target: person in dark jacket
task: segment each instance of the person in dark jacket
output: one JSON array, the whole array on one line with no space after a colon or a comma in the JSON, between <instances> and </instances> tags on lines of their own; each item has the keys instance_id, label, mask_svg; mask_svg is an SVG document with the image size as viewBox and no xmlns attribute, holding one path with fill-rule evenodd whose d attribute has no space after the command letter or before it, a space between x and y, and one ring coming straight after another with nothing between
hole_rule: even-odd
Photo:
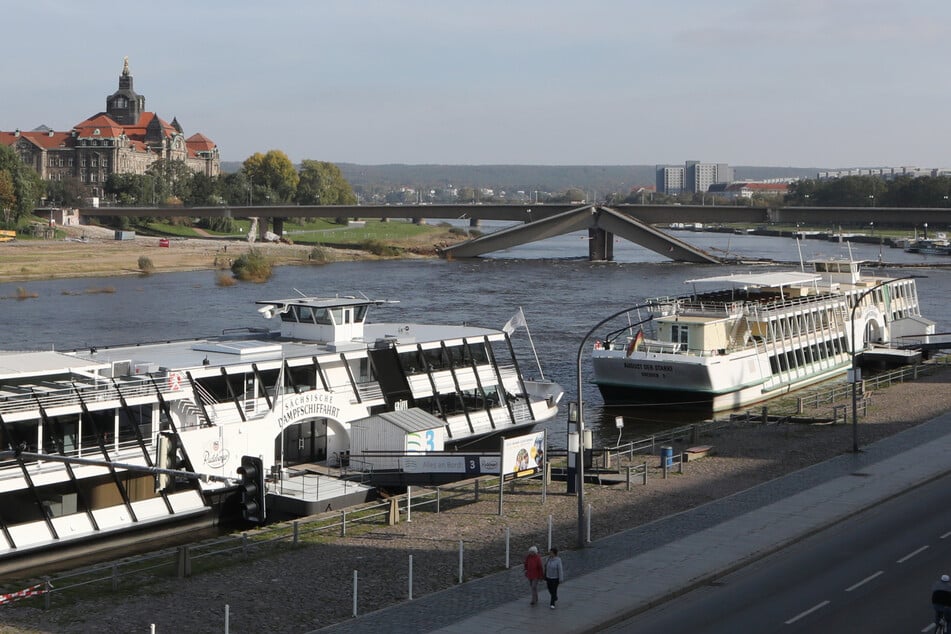
<instances>
[{"instance_id":1,"label":"person in dark jacket","mask_svg":"<svg viewBox=\"0 0 951 634\"><path fill-rule=\"evenodd\" d=\"M538 584L540 579L544 578L543 563L536 546L531 546L526 557L524 562L525 576L529 580L531 592L531 600L530 605L536 605L538 600Z\"/></svg>"},{"instance_id":2,"label":"person in dark jacket","mask_svg":"<svg viewBox=\"0 0 951 634\"><path fill-rule=\"evenodd\" d=\"M946 624L951 625L951 577L945 574L932 586L931 602L935 612L935 625L938 626L942 616L944 617Z\"/></svg>"}]
</instances>

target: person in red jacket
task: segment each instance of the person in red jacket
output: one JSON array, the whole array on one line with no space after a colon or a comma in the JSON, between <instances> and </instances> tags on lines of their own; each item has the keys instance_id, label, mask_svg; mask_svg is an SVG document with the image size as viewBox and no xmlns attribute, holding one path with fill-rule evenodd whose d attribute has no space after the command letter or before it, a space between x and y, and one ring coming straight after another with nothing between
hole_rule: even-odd
<instances>
[{"instance_id":1,"label":"person in red jacket","mask_svg":"<svg viewBox=\"0 0 951 634\"><path fill-rule=\"evenodd\" d=\"M538 584L540 579L544 578L543 563L536 546L531 546L525 559L524 563L525 575L529 581L531 590L531 605L537 604L538 598Z\"/></svg>"}]
</instances>

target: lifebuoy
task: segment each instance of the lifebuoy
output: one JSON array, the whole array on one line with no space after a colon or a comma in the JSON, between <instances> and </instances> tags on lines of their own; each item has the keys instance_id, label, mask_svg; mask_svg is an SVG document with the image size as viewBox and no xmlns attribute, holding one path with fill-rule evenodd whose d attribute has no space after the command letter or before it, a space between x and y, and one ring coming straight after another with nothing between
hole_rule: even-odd
<instances>
[{"instance_id":1,"label":"lifebuoy","mask_svg":"<svg viewBox=\"0 0 951 634\"><path fill-rule=\"evenodd\" d=\"M180 373L174 372L169 374L168 383L169 389L173 391L177 391L181 389L181 377Z\"/></svg>"},{"instance_id":2,"label":"lifebuoy","mask_svg":"<svg viewBox=\"0 0 951 634\"><path fill-rule=\"evenodd\" d=\"M603 348L602 342L600 340L596 340L594 344L594 349L597 350L602 350Z\"/></svg>"}]
</instances>

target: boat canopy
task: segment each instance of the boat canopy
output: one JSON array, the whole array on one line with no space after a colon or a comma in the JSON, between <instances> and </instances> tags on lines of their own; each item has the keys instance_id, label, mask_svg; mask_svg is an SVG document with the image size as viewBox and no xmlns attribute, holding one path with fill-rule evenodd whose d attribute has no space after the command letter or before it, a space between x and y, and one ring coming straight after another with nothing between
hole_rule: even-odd
<instances>
[{"instance_id":1,"label":"boat canopy","mask_svg":"<svg viewBox=\"0 0 951 634\"><path fill-rule=\"evenodd\" d=\"M813 284L823 279L818 274L793 271L784 271L782 272L752 273L746 274L734 274L687 280L685 284L709 283L730 284L738 286L769 287L780 287Z\"/></svg>"}]
</instances>

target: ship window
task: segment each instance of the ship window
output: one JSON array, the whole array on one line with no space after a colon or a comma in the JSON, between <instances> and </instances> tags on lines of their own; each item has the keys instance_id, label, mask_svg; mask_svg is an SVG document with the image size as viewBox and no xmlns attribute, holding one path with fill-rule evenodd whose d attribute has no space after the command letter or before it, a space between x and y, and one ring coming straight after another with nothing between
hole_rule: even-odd
<instances>
[{"instance_id":1,"label":"ship window","mask_svg":"<svg viewBox=\"0 0 951 634\"><path fill-rule=\"evenodd\" d=\"M489 362L487 353L484 342L477 343L468 343L468 350L473 362L477 365L485 364Z\"/></svg>"},{"instance_id":2,"label":"ship window","mask_svg":"<svg viewBox=\"0 0 951 634\"><path fill-rule=\"evenodd\" d=\"M671 327L671 342L678 343L684 345L688 344L688 333L689 331L688 326L684 325L673 324Z\"/></svg>"},{"instance_id":3,"label":"ship window","mask_svg":"<svg viewBox=\"0 0 951 634\"><path fill-rule=\"evenodd\" d=\"M428 349L421 351L428 367L432 370L440 370L445 369L446 364L441 348L434 348L432 349Z\"/></svg>"},{"instance_id":4,"label":"ship window","mask_svg":"<svg viewBox=\"0 0 951 634\"><path fill-rule=\"evenodd\" d=\"M354 312L354 323L364 323L368 310L368 306L357 306L353 308Z\"/></svg>"},{"instance_id":5,"label":"ship window","mask_svg":"<svg viewBox=\"0 0 951 634\"><path fill-rule=\"evenodd\" d=\"M332 319L329 310L325 308L317 308L313 309L314 319L317 325L333 325Z\"/></svg>"},{"instance_id":6,"label":"ship window","mask_svg":"<svg viewBox=\"0 0 951 634\"><path fill-rule=\"evenodd\" d=\"M414 350L413 351L403 352L399 354L400 363L407 374L411 375L425 372L425 366L420 357L418 351Z\"/></svg>"},{"instance_id":7,"label":"ship window","mask_svg":"<svg viewBox=\"0 0 951 634\"><path fill-rule=\"evenodd\" d=\"M308 306L294 306L297 313L297 318L300 323L314 324L314 318L312 308Z\"/></svg>"},{"instance_id":8,"label":"ship window","mask_svg":"<svg viewBox=\"0 0 951 634\"><path fill-rule=\"evenodd\" d=\"M344 320L343 308L331 308L330 310L334 324L339 325L346 323Z\"/></svg>"}]
</instances>

